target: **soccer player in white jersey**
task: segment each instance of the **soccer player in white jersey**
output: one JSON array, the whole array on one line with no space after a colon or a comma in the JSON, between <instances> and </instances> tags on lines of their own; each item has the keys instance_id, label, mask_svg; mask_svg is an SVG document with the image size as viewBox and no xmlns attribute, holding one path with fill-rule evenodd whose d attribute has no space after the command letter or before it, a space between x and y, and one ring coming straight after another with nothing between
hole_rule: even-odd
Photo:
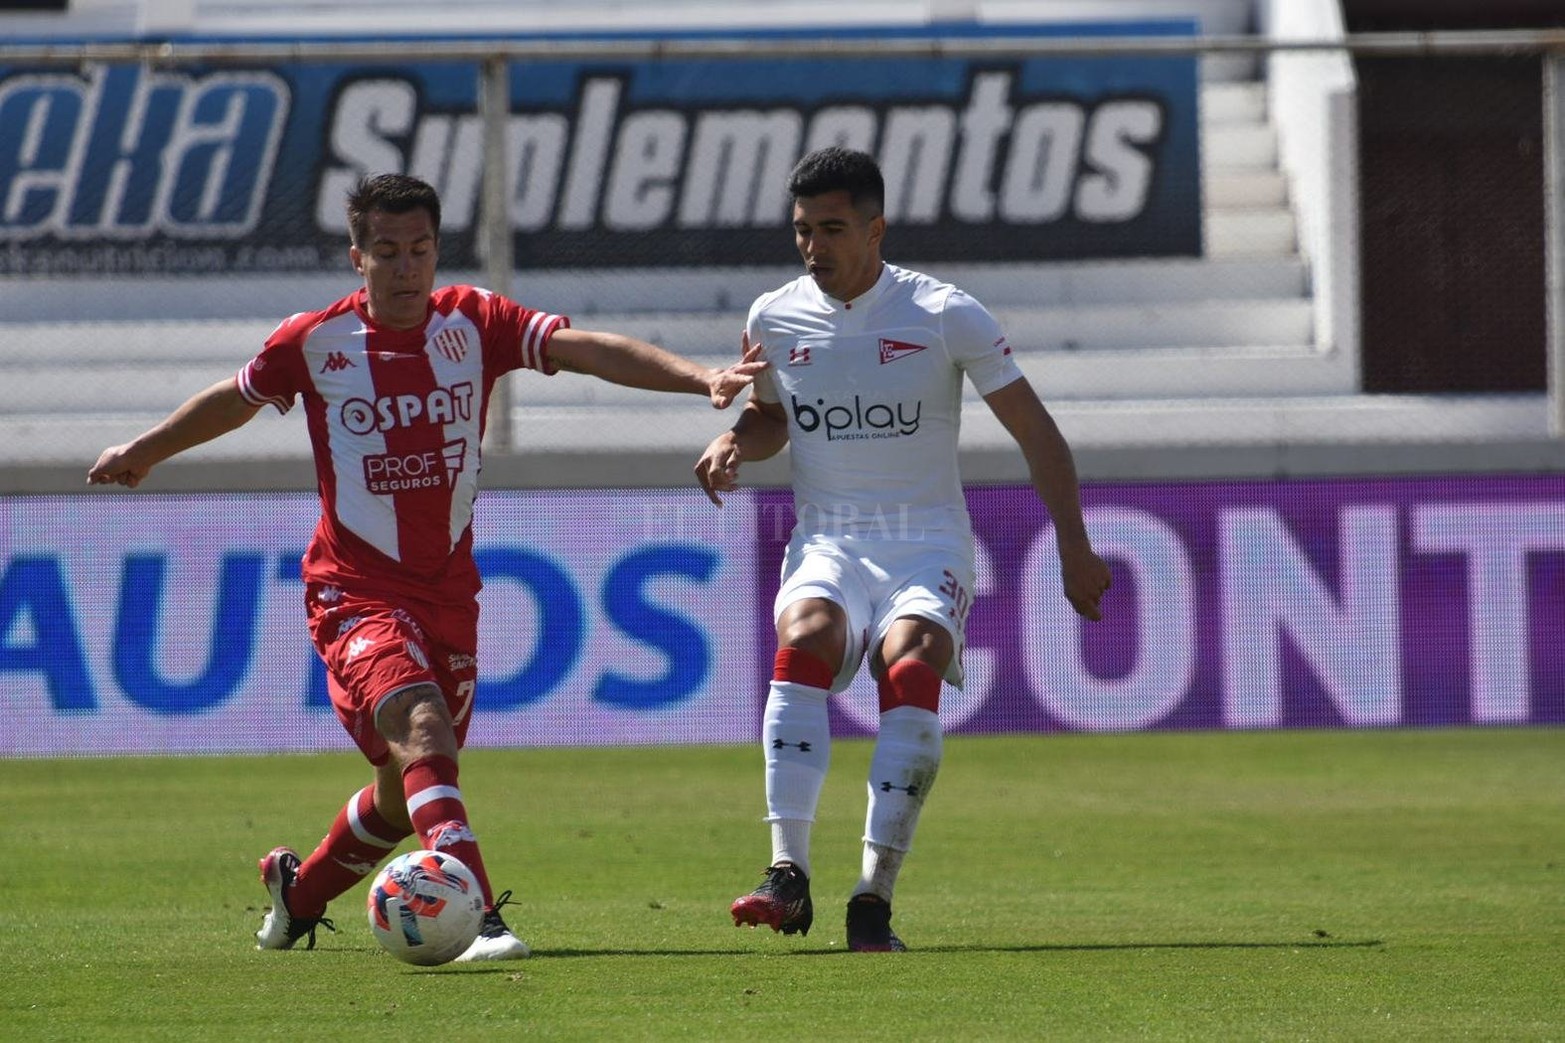
<instances>
[{"instance_id":1,"label":"soccer player in white jersey","mask_svg":"<svg viewBox=\"0 0 1565 1043\"><path fill-rule=\"evenodd\" d=\"M772 367L759 375L736 425L709 444L694 470L714 503L736 486L743 461L766 459L789 444L797 523L786 551L774 608L778 647L763 723L766 800L773 855L761 886L731 904L735 924L806 934L812 922L810 832L829 762L828 696L848 686L865 656L878 685L880 720L870 771L861 875L847 902L846 933L852 951L904 951L890 924L894 885L942 759L942 734L938 711L942 682L961 685L964 626L974 590L974 550L958 468L958 436L964 375L1019 444L1033 483L1055 525L1065 595L1080 615L1097 621L1111 572L1089 545L1071 450L1019 367L998 324L976 300L947 283L882 262L884 185L873 158L835 146L805 155L789 177L794 235L808 274L754 301L745 332L745 358L758 348Z\"/></svg>"},{"instance_id":2,"label":"soccer player in white jersey","mask_svg":"<svg viewBox=\"0 0 1565 1043\"><path fill-rule=\"evenodd\" d=\"M260 860L261 879L272 900L256 938L259 949L288 949L326 925L326 905L366 876L411 834L423 848L446 850L472 869L484 891L485 915L480 935L459 960L514 959L530 953L499 915L511 892L494 896L459 786L457 758L470 725L476 679L479 576L473 559L471 522L485 416L494 380L511 369L572 370L636 388L706 395L714 407L725 408L765 365L752 354L725 370L710 370L631 338L570 328L569 320L466 285L435 289L441 206L435 190L416 178L395 174L363 179L348 198L351 262L364 281L361 289L324 309L289 317L239 373L196 394L164 421L127 444L106 448L88 474L89 483L138 486L163 459L240 427L268 403L285 412L302 399L316 464L323 513L303 561L307 614L314 645L326 664L333 709L374 769L374 780L351 797L308 859L280 846Z\"/></svg>"}]
</instances>

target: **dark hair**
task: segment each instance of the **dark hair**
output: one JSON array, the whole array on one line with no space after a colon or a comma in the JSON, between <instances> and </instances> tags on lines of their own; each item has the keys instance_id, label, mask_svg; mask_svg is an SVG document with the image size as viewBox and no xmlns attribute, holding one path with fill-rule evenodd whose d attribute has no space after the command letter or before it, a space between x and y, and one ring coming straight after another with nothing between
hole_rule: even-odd
<instances>
[{"instance_id":1,"label":"dark hair","mask_svg":"<svg viewBox=\"0 0 1565 1043\"><path fill-rule=\"evenodd\" d=\"M787 187L792 199L808 198L839 190L847 191L854 207L871 210L871 217L883 213L885 192L883 176L874 159L866 153L837 146L829 146L807 154L797 163L789 177Z\"/></svg>"},{"instance_id":2,"label":"dark hair","mask_svg":"<svg viewBox=\"0 0 1565 1043\"><path fill-rule=\"evenodd\" d=\"M433 187L418 178L402 174L383 174L361 178L349 195L347 201L347 214L353 245L363 248L368 232L368 214L373 211L400 214L423 208L429 213L436 237L438 238L441 218L441 207L438 194Z\"/></svg>"}]
</instances>

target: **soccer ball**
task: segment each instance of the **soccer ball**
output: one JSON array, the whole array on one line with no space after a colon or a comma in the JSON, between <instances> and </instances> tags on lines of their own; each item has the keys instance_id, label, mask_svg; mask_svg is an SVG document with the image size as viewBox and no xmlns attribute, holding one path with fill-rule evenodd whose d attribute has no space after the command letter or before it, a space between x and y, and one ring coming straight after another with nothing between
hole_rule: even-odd
<instances>
[{"instance_id":1,"label":"soccer ball","mask_svg":"<svg viewBox=\"0 0 1565 1043\"><path fill-rule=\"evenodd\" d=\"M417 850L399 856L386 865L374 879L367 900L368 921L375 938L391 955L407 963L428 966L446 963L462 954L479 934L484 910L483 890L471 870L455 856L431 850Z\"/></svg>"}]
</instances>

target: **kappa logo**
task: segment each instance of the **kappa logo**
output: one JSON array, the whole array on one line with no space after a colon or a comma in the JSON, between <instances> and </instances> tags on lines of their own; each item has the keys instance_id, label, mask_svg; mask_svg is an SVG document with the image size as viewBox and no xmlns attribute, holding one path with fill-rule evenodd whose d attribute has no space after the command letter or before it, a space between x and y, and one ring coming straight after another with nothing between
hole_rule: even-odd
<instances>
[{"instance_id":1,"label":"kappa logo","mask_svg":"<svg viewBox=\"0 0 1565 1043\"><path fill-rule=\"evenodd\" d=\"M334 586L327 586L320 589L317 594L317 598L321 603L330 604L337 602L344 595L341 589Z\"/></svg>"},{"instance_id":2,"label":"kappa logo","mask_svg":"<svg viewBox=\"0 0 1565 1043\"><path fill-rule=\"evenodd\" d=\"M811 354L811 349L808 347L791 347L789 353L788 365L793 366L812 365Z\"/></svg>"},{"instance_id":3,"label":"kappa logo","mask_svg":"<svg viewBox=\"0 0 1565 1043\"><path fill-rule=\"evenodd\" d=\"M357 366L353 360L342 352L334 351L329 353L322 366L320 372L325 373L336 372Z\"/></svg>"},{"instance_id":4,"label":"kappa logo","mask_svg":"<svg viewBox=\"0 0 1565 1043\"><path fill-rule=\"evenodd\" d=\"M927 350L927 346L883 338L879 342L879 361L883 365L922 351Z\"/></svg>"},{"instance_id":5,"label":"kappa logo","mask_svg":"<svg viewBox=\"0 0 1565 1043\"><path fill-rule=\"evenodd\" d=\"M434 335L432 342L441 355L453 363L460 363L466 356L468 349L467 335L465 329L443 329Z\"/></svg>"},{"instance_id":6,"label":"kappa logo","mask_svg":"<svg viewBox=\"0 0 1565 1043\"><path fill-rule=\"evenodd\" d=\"M352 660L372 646L375 643L373 639L361 636L349 642L347 650L347 659Z\"/></svg>"}]
</instances>

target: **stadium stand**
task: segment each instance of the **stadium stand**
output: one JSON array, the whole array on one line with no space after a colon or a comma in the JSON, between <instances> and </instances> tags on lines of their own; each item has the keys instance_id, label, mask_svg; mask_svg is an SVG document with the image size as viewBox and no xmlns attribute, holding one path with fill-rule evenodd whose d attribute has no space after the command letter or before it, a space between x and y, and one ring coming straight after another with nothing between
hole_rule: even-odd
<instances>
[{"instance_id":1,"label":"stadium stand","mask_svg":"<svg viewBox=\"0 0 1565 1043\"><path fill-rule=\"evenodd\" d=\"M1360 395L1352 334L1330 338L1318 295L1324 261L1305 239L1294 175L1284 161L1266 63L1252 52L1203 57L1200 93L1204 255L1197 258L1007 264L925 264L896 250L894 227L887 257L968 287L1000 317L1028 374L1058 414L1090 477L1283 473L1313 470L1491 466L1498 453L1524 467L1546 465L1557 456L1546 436L1546 404L1536 396L1468 396L1458 401ZM345 259L342 275L80 279L0 278L0 443L6 446L5 482L15 491L65 489L100 449L147 427L192 391L235 371L287 310L321 305L353 287ZM492 482L527 485L665 484L679 477L701 445L728 422L685 401L657 398L565 374L547 380L528 373L515 379L512 423L519 458L486 460ZM512 285L512 295L595 327L633 334L703 360L732 355L749 300L797 273L780 268L735 269L694 283L690 273L665 270L529 272ZM1230 35L1262 31L1270 4L1241 0L1114 0L1104 3L869 5L855 15L869 22L977 12L997 20L1047 10L1049 16L1198 17L1206 34ZM309 485L306 436L267 413L264 419L188 456L190 485ZM295 33L337 33L343 5L188 2L158 8L196 30L266 33L286 7ZM964 431L968 476L979 481L1020 478L1005 434L970 392ZM108 31L155 4L78 4L76 32ZM632 27L650 4L576 4L571 19ZM381 2L376 8L389 24L417 32L425 5ZM743 8L677 4L675 21L727 18ZM818 16L830 5L797 2L780 10L781 18ZM485 282L481 272L446 271L444 281ZM775 462L750 475L760 481L780 480ZM526 11L539 18L541 5L492 5Z\"/></svg>"}]
</instances>

